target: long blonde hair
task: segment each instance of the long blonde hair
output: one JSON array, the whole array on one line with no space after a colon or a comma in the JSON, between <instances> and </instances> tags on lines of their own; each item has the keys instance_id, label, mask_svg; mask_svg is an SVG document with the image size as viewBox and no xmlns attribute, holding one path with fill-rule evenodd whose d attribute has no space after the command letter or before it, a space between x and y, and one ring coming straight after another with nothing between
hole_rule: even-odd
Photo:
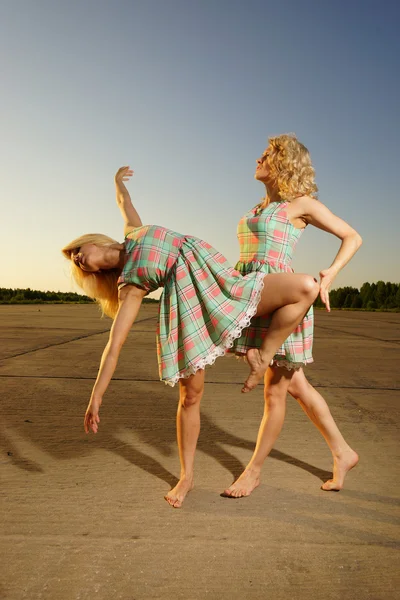
<instances>
[{"instance_id":1,"label":"long blonde hair","mask_svg":"<svg viewBox=\"0 0 400 600\"><path fill-rule=\"evenodd\" d=\"M315 182L315 172L313 167L308 149L302 144L298 140L294 134L285 134L269 138L269 151L266 159L270 169L270 177L276 190L281 198L285 200L292 200L299 196L306 195L317 198L317 194L318 188Z\"/></svg>"},{"instance_id":2,"label":"long blonde hair","mask_svg":"<svg viewBox=\"0 0 400 600\"><path fill-rule=\"evenodd\" d=\"M84 271L72 260L73 252L85 244L95 244L98 246L112 246L120 243L104 234L94 234L88 234L78 237L68 244L62 249L62 253L67 259L71 261L71 273L73 278L79 287L82 288L86 295L96 300L102 310L102 314L114 318L118 309L118 290L117 281L122 269L110 269L95 273Z\"/></svg>"}]
</instances>

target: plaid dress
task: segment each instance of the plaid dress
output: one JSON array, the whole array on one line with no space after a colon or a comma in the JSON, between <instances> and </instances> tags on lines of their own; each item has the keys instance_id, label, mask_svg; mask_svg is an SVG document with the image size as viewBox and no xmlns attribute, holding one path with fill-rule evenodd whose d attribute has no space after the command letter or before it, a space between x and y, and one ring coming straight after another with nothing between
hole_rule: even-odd
<instances>
[{"instance_id":1,"label":"plaid dress","mask_svg":"<svg viewBox=\"0 0 400 600\"><path fill-rule=\"evenodd\" d=\"M205 242L192 236L184 236L159 226L143 226L133 230L125 238L126 257L124 267L118 281L119 286L131 284L151 292L163 286L163 292L160 298L157 334L157 347L160 379L173 386L181 378L185 378L215 362L216 358L225 354L227 350L241 334L243 328L249 325L251 318L256 312L263 285L264 273L251 273L244 277L230 266L225 257Z\"/></svg>"},{"instance_id":2,"label":"plaid dress","mask_svg":"<svg viewBox=\"0 0 400 600\"><path fill-rule=\"evenodd\" d=\"M303 230L294 227L288 219L286 211L287 202L272 202L265 209L260 209L259 205L251 210L243 216L238 225L237 233L240 246L240 258L235 268L245 276L252 272L272 273L285 272L294 272L290 265L296 245L302 234ZM313 333L313 309L312 305L303 320L276 353L273 364L277 366L284 366L289 369L296 369L314 361L312 355ZM240 338L235 341L234 345L230 351L240 355L245 354L248 349L261 346L262 341L268 330L270 318L265 316L252 319L250 326L244 330Z\"/></svg>"}]
</instances>

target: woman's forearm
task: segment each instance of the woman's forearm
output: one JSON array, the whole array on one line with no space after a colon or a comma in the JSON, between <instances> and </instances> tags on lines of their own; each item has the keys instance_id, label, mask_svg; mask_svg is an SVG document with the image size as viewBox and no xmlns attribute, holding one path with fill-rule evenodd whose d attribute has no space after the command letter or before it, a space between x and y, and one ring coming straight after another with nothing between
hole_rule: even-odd
<instances>
[{"instance_id":1,"label":"woman's forearm","mask_svg":"<svg viewBox=\"0 0 400 600\"><path fill-rule=\"evenodd\" d=\"M132 326L138 314L144 296L147 291L128 285L121 289L120 305L117 314L110 331L110 338L103 352L101 360L98 375L93 390L92 395L101 397L105 392L115 371L121 349Z\"/></svg>"},{"instance_id":2,"label":"woman's forearm","mask_svg":"<svg viewBox=\"0 0 400 600\"><path fill-rule=\"evenodd\" d=\"M119 352L112 350L109 342L105 348L102 356L98 374L93 389L92 395L98 396L102 397L106 391L114 373L118 362Z\"/></svg>"},{"instance_id":3,"label":"woman's forearm","mask_svg":"<svg viewBox=\"0 0 400 600\"><path fill-rule=\"evenodd\" d=\"M337 273L348 263L362 244L362 239L360 235L355 232L355 233L345 237L342 241L340 248L330 268Z\"/></svg>"},{"instance_id":4,"label":"woman's forearm","mask_svg":"<svg viewBox=\"0 0 400 600\"><path fill-rule=\"evenodd\" d=\"M126 187L122 181L116 179L115 183L116 189L116 198L117 204L120 210L126 225L133 227L139 227L143 224L138 213L132 204L131 197Z\"/></svg>"}]
</instances>

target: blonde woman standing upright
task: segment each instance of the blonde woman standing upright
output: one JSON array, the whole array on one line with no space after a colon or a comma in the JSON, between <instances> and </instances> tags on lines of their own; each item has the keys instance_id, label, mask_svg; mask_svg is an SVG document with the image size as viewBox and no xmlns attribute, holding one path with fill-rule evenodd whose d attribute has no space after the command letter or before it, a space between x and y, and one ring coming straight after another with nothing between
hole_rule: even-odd
<instances>
[{"instance_id":1,"label":"blonde woman standing upright","mask_svg":"<svg viewBox=\"0 0 400 600\"><path fill-rule=\"evenodd\" d=\"M292 273L291 262L296 245L305 228L312 225L336 236L341 240L341 246L330 267L320 272L320 297L330 312L329 289L337 274L351 259L362 243L360 235L347 223L335 215L316 198L315 174L308 149L293 135L285 134L269 138L269 145L257 162L255 178L265 185L266 193L262 202L244 215L238 226L238 237L240 245L240 259L235 268L246 276L251 272L278 273ZM281 430L285 415L287 393L294 397L324 437L332 453L333 459L333 478L323 484L322 490L341 490L347 472L358 463L358 455L345 441L336 424L324 399L306 379L303 367L312 362L313 326L313 311L312 306L301 322L277 351L265 375L264 397L265 401L264 413L259 429L255 451L245 470L231 486L224 491L224 495L237 498L247 496L259 485L262 465L272 448ZM256 360L264 338L268 333L270 318L265 316L251 320L251 326L245 329L230 351L240 355L252 356Z\"/></svg>"}]
</instances>

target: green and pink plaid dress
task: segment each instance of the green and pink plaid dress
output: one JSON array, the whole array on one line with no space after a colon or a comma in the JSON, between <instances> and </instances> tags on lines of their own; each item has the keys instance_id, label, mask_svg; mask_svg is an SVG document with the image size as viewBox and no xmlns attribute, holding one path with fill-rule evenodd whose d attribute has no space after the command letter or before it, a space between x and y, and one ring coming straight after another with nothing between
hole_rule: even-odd
<instances>
[{"instance_id":1,"label":"green and pink plaid dress","mask_svg":"<svg viewBox=\"0 0 400 600\"><path fill-rule=\"evenodd\" d=\"M240 246L240 258L235 268L245 276L253 272L271 273L286 272L292 273L291 262L296 245L302 234L303 230L294 227L288 219L286 211L287 202L273 202L263 209L257 206L244 215L238 225L237 233ZM313 309L312 305L302 322L288 338L277 352L274 358L274 364L278 366L284 366L289 369L299 368L313 361L312 355L313 335ZM248 349L261 346L262 341L268 330L270 317L258 317L252 319L250 326L244 330L240 338L236 340L230 351L240 355L245 354Z\"/></svg>"},{"instance_id":2,"label":"green and pink plaid dress","mask_svg":"<svg viewBox=\"0 0 400 600\"><path fill-rule=\"evenodd\" d=\"M215 362L216 358L225 354L255 314L260 297L264 276L262 272L250 274L244 277L230 266L225 257L207 243L195 237L182 235L158 226L143 226L133 230L125 238L126 261L118 282L119 286L132 284L150 292L163 286L163 292L160 298L157 337L157 347L160 379L173 386L181 378L185 378Z\"/></svg>"}]
</instances>

